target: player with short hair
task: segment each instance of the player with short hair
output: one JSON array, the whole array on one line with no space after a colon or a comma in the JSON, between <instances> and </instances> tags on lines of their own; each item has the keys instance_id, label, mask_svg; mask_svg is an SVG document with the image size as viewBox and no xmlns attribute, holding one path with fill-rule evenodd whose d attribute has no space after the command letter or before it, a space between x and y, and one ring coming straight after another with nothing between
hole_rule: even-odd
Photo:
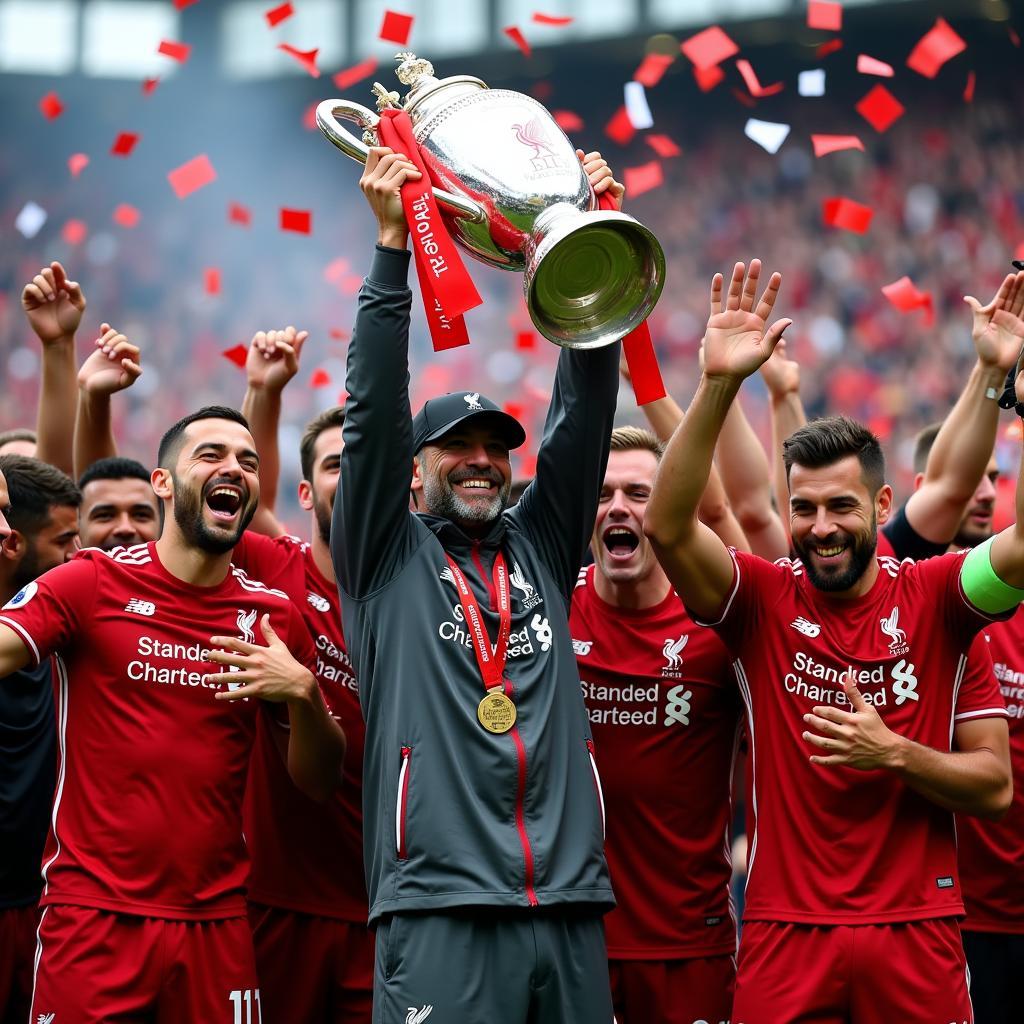
<instances>
[{"instance_id":1,"label":"player with short hair","mask_svg":"<svg viewBox=\"0 0 1024 1024\"><path fill-rule=\"evenodd\" d=\"M108 551L118 546L127 547L157 539L160 527L159 509L150 481L150 472L136 460L119 456L102 458L91 464L78 479L82 497L79 520L79 531L83 547L98 547Z\"/></svg>"},{"instance_id":2,"label":"player with short hair","mask_svg":"<svg viewBox=\"0 0 1024 1024\"><path fill-rule=\"evenodd\" d=\"M0 610L0 675L55 655L58 696L59 775L43 869L44 885L32 1017L72 1022L155 1017L170 1022L259 1019L259 993L244 897L248 864L242 829L242 797L257 721L285 703L291 728L282 754L296 783L323 799L338 782L345 738L327 713L311 670L314 658L307 631L287 598L231 566L231 554L259 499L258 456L243 417L234 410L215 406L198 410L172 426L162 439L152 487L166 509L164 529L158 541L109 553L91 548L24 587Z\"/></svg>"},{"instance_id":3,"label":"player with short hair","mask_svg":"<svg viewBox=\"0 0 1024 1024\"><path fill-rule=\"evenodd\" d=\"M653 433L633 426L614 429L591 544L595 562L582 570L572 597L570 628L602 782L608 825L605 845L617 906L605 919L614 1009L618 1024L692 1024L694 1020L725 1021L730 1016L735 972L736 926L730 899L731 781L742 721L728 654L715 633L692 622L642 532L643 516L664 447Z\"/></svg>"},{"instance_id":4,"label":"player with short hair","mask_svg":"<svg viewBox=\"0 0 1024 1024\"><path fill-rule=\"evenodd\" d=\"M911 562L876 557L877 530L893 508L880 445L868 430L839 416L810 424L786 440L790 531L799 561L770 562L730 550L695 518L722 422L741 383L767 359L790 320L767 326L782 279L775 273L758 299L760 262L753 261L749 271L739 262L724 296L722 275L715 275L704 347L705 368L693 402L666 451L644 521L661 563L695 619L710 624L729 648L746 709L750 742L750 860L733 1021L758 1024L809 1018L824 1024L961 1021L972 1018L964 957L956 920L964 911L957 876L953 811L995 817L1007 812L1012 793L1005 708L990 671L967 675L968 652L985 649L977 634L988 622L1008 617L1024 595L1024 480L1017 490L1018 525L971 552Z\"/></svg>"},{"instance_id":5,"label":"player with short hair","mask_svg":"<svg viewBox=\"0 0 1024 1024\"><path fill-rule=\"evenodd\" d=\"M13 454L36 458L37 442L37 436L36 431L29 428L14 428L0 433L0 455Z\"/></svg>"}]
</instances>

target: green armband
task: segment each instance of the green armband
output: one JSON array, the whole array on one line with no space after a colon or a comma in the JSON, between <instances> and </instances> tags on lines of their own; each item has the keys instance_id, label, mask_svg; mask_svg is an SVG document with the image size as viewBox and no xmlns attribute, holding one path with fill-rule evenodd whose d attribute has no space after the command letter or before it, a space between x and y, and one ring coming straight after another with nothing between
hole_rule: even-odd
<instances>
[{"instance_id":1,"label":"green armband","mask_svg":"<svg viewBox=\"0 0 1024 1024\"><path fill-rule=\"evenodd\" d=\"M977 609L988 614L998 614L1012 609L1024 600L1024 590L1015 588L1007 584L996 574L991 561L991 546L995 538L992 537L972 550L965 558L961 571L960 578L964 594Z\"/></svg>"}]
</instances>

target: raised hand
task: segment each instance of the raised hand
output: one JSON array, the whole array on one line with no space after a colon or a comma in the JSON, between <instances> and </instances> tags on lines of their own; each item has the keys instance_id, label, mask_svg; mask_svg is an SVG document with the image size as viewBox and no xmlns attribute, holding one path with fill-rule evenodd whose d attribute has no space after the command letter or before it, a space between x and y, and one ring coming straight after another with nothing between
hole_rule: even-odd
<instances>
[{"instance_id":1,"label":"raised hand","mask_svg":"<svg viewBox=\"0 0 1024 1024\"><path fill-rule=\"evenodd\" d=\"M972 338L979 360L983 363L997 367L1005 372L1015 364L1024 346L1024 272L1007 275L993 299L983 307L974 296L964 296L964 300L970 307L973 315Z\"/></svg>"},{"instance_id":2,"label":"raised hand","mask_svg":"<svg viewBox=\"0 0 1024 1024\"><path fill-rule=\"evenodd\" d=\"M302 348L308 337L309 331L297 331L292 325L283 329L256 333L250 345L246 362L247 383L250 388L280 392L298 372Z\"/></svg>"},{"instance_id":3,"label":"raised hand","mask_svg":"<svg viewBox=\"0 0 1024 1024\"><path fill-rule=\"evenodd\" d=\"M787 357L787 340L783 337L778 342L770 357L761 365L760 372L773 401L778 402L790 394L799 393L800 377L800 367L797 362Z\"/></svg>"},{"instance_id":4,"label":"raised hand","mask_svg":"<svg viewBox=\"0 0 1024 1024\"><path fill-rule=\"evenodd\" d=\"M591 186L597 195L607 192L613 201L616 210L620 210L625 192L625 187L614 179L613 172L608 164L597 151L585 154L583 150L577 149L576 154L582 164Z\"/></svg>"},{"instance_id":5,"label":"raised hand","mask_svg":"<svg viewBox=\"0 0 1024 1024\"><path fill-rule=\"evenodd\" d=\"M704 373L707 378L719 377L741 380L749 376L770 357L783 332L792 322L789 318L780 319L766 329L766 324L774 306L782 280L780 273L773 273L759 301L755 302L761 262L756 259L751 261L749 274L742 262L735 264L727 294L723 303L723 274L715 274L711 285L710 302L711 313L703 341Z\"/></svg>"},{"instance_id":6,"label":"raised hand","mask_svg":"<svg viewBox=\"0 0 1024 1024\"><path fill-rule=\"evenodd\" d=\"M68 280L63 266L54 260L49 267L42 268L24 288L21 296L22 306L34 331L44 345L73 338L86 307L86 301L79 283Z\"/></svg>"},{"instance_id":7,"label":"raised hand","mask_svg":"<svg viewBox=\"0 0 1024 1024\"><path fill-rule=\"evenodd\" d=\"M359 184L378 222L379 229L378 243L396 248L405 247L408 229L400 197L400 188L407 179L418 180L422 175L407 157L386 147L372 147L369 152Z\"/></svg>"},{"instance_id":8,"label":"raised hand","mask_svg":"<svg viewBox=\"0 0 1024 1024\"><path fill-rule=\"evenodd\" d=\"M130 386L142 373L139 348L128 341L126 337L104 322L101 326L101 335L94 343L95 349L83 364L78 374L78 384L81 391L94 396L113 394Z\"/></svg>"}]
</instances>

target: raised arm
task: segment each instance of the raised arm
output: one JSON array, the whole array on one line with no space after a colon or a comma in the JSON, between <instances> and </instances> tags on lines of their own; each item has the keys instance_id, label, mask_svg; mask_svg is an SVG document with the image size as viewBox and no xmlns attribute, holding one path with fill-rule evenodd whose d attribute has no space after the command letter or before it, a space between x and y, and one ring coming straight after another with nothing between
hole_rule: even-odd
<instances>
[{"instance_id":1,"label":"raised arm","mask_svg":"<svg viewBox=\"0 0 1024 1024\"><path fill-rule=\"evenodd\" d=\"M74 432L74 471L76 480L95 461L117 455L117 448L113 433L111 419L111 399L112 395L131 386L142 373L139 349L108 324L104 323L94 349L79 370L77 379L79 396Z\"/></svg>"},{"instance_id":2,"label":"raised arm","mask_svg":"<svg viewBox=\"0 0 1024 1024\"><path fill-rule=\"evenodd\" d=\"M408 363L408 341L411 301L407 280L409 261L408 230L398 192L405 179L420 177L410 160L383 147L371 149L359 184L378 222L378 241L372 267L360 290L352 339L349 345L346 382L347 398L340 477L332 527L331 550L339 585L351 597L361 597L393 576L404 562L412 527L408 505L413 456Z\"/></svg>"},{"instance_id":3,"label":"raised arm","mask_svg":"<svg viewBox=\"0 0 1024 1024\"><path fill-rule=\"evenodd\" d=\"M806 424L807 418L799 393L800 373L799 363L787 356L787 343L784 337L779 342L771 356L761 367L761 375L769 391L771 422L771 446L770 457L776 505L788 538L788 516L782 514L789 506L788 480L782 455L782 443L797 430Z\"/></svg>"},{"instance_id":4,"label":"raised arm","mask_svg":"<svg viewBox=\"0 0 1024 1024\"><path fill-rule=\"evenodd\" d=\"M909 524L924 540L946 545L955 537L966 508L985 472L995 443L999 411L997 400L1002 391L1006 373L1015 363L1024 343L1024 277L1023 273L1007 275L995 297L984 307L972 296L964 297L973 312L972 338L978 357L963 391L940 429L930 452L922 484L907 501L905 513Z\"/></svg>"},{"instance_id":5,"label":"raised arm","mask_svg":"<svg viewBox=\"0 0 1024 1024\"><path fill-rule=\"evenodd\" d=\"M729 408L742 382L767 359L791 320L779 320L766 329L781 283L781 275L774 273L759 301L755 301L761 263L754 259L748 276L743 262L735 265L727 294L723 301L723 276L717 273L712 281L710 301L711 314L704 340L705 368L692 403L664 454L646 511L644 527L669 578L688 607L701 617L711 619L720 611L733 583L733 564L725 543L698 519L697 510L711 471L714 451Z\"/></svg>"},{"instance_id":6,"label":"raised arm","mask_svg":"<svg viewBox=\"0 0 1024 1024\"><path fill-rule=\"evenodd\" d=\"M260 457L260 504L249 529L271 536L279 536L284 530L276 516L276 507L280 470L280 459L278 437L281 408L281 395L286 385L298 372L302 347L308 336L308 331L297 331L292 325L284 329L258 332L252 339L246 361L247 387L241 410L246 417Z\"/></svg>"},{"instance_id":7,"label":"raised arm","mask_svg":"<svg viewBox=\"0 0 1024 1024\"><path fill-rule=\"evenodd\" d=\"M68 280L63 266L56 261L44 268L22 289L22 306L30 325L42 344L42 368L37 420L37 457L69 474L73 474L73 434L75 418L72 412L77 402L75 336L87 303L79 283Z\"/></svg>"}]
</instances>

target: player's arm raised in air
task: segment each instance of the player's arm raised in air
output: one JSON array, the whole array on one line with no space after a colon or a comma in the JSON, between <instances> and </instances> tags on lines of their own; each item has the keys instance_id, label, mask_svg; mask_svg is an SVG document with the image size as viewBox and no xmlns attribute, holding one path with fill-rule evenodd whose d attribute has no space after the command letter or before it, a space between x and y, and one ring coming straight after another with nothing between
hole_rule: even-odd
<instances>
[{"instance_id":1,"label":"player's arm raised in air","mask_svg":"<svg viewBox=\"0 0 1024 1024\"><path fill-rule=\"evenodd\" d=\"M711 470L714 453L728 410L744 379L756 371L769 356L791 320L782 319L766 327L781 285L781 274L774 273L759 300L756 294L762 264L754 259L747 274L744 263L736 263L725 297L721 273L713 278L710 299L711 312L704 340L704 369L697 391L661 462L643 525L669 578L688 607L699 617L711 620L720 612L733 584L733 563L725 543L699 520L697 512Z\"/></svg>"},{"instance_id":2,"label":"player's arm raised in air","mask_svg":"<svg viewBox=\"0 0 1024 1024\"><path fill-rule=\"evenodd\" d=\"M964 297L973 312L972 338L978 357L963 391L941 427L929 454L923 482L906 502L906 521L918 535L933 543L948 544L955 537L965 511L987 468L995 442L999 411L996 399L1002 392L1006 374L1015 363L1024 345L1024 272L1007 275L994 298L984 307L972 296Z\"/></svg>"},{"instance_id":3,"label":"player's arm raised in air","mask_svg":"<svg viewBox=\"0 0 1024 1024\"><path fill-rule=\"evenodd\" d=\"M37 457L69 474L73 474L73 432L74 418L71 414L77 400L75 338L86 304L85 298L79 283L68 280L63 265L53 261L48 267L43 267L23 289L21 297L22 306L29 323L42 345L41 383L37 419Z\"/></svg>"},{"instance_id":4,"label":"player's arm raised in air","mask_svg":"<svg viewBox=\"0 0 1024 1024\"><path fill-rule=\"evenodd\" d=\"M275 515L280 471L280 459L278 439L282 391L299 370L301 350L308 336L308 331L297 331L292 325L282 329L256 333L250 345L246 362L247 388L241 410L246 417L260 457L260 503L249 529L270 536L278 536L286 532Z\"/></svg>"},{"instance_id":5,"label":"player's arm raised in air","mask_svg":"<svg viewBox=\"0 0 1024 1024\"><path fill-rule=\"evenodd\" d=\"M131 386L142 373L140 350L108 323L102 323L100 337L94 342L94 350L87 358L78 372L78 402L74 433L74 471L76 480L95 462L118 454L112 428L111 407L112 395Z\"/></svg>"}]
</instances>

